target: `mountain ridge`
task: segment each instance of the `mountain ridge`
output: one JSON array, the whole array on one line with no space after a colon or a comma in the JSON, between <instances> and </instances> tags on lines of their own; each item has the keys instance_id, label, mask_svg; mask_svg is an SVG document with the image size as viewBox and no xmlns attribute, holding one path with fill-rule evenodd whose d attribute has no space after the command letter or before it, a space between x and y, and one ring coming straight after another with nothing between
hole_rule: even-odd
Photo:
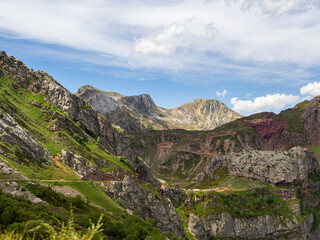
<instances>
[{"instance_id":1,"label":"mountain ridge","mask_svg":"<svg viewBox=\"0 0 320 240\"><path fill-rule=\"evenodd\" d=\"M59 230L57 219L68 228L68 209L73 206L71 223L78 235L73 239L82 239L90 228L91 223L98 224L101 218L101 230L96 237L112 239L168 239L173 240L246 239L250 240L267 239L318 240L320 235L320 181L319 162L320 146L313 146L318 152L318 158L303 145L308 144L320 144L319 116L320 97L298 104L295 108L283 111L279 114L261 113L235 120L210 131L156 130L137 133L125 132L120 129L83 99L72 94L46 73L29 69L20 61L0 51L0 232L5 229L10 232L0 233L0 237L8 238L14 228L20 238L52 239L47 230L49 225ZM142 114L158 114L150 96L146 95L124 98L116 93L111 93L114 98L107 98L113 103L115 98L120 98L133 109L138 106ZM196 112L208 109L204 100L197 99L202 105L186 104L182 109L188 108ZM156 173L161 173L165 180L155 178L140 154ZM170 183L179 184L188 189ZM37 232L32 232L37 226Z\"/></svg>"},{"instance_id":2,"label":"mountain ridge","mask_svg":"<svg viewBox=\"0 0 320 240\"><path fill-rule=\"evenodd\" d=\"M156 105L149 94L144 94L131 96L127 96L114 92L108 92L102 91L90 85L86 85L78 89L76 95L77 95L83 98L96 109L106 116L115 124L130 132L140 132L148 129L151 130L177 129L194 130L207 130L212 129L225 123L236 119L242 116L228 108L225 104L215 99L210 99L198 98L184 104L168 109Z\"/></svg>"}]
</instances>

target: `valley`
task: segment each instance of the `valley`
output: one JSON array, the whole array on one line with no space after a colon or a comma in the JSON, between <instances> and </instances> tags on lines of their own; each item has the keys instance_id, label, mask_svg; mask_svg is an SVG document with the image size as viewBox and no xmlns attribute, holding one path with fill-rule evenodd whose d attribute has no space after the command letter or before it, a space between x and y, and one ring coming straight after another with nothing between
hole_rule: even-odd
<instances>
[{"instance_id":1,"label":"valley","mask_svg":"<svg viewBox=\"0 0 320 240\"><path fill-rule=\"evenodd\" d=\"M47 73L30 69L15 57L0 51L0 220L1 238L13 234L17 238L22 236L39 239L49 239L67 226L71 235L77 233L77 240L81 237L103 239L200 239L270 239L317 240L320 235L320 175L319 171L320 135L320 96L300 103L294 107L276 114L267 112L243 117L229 109L222 103L215 100L198 99L173 109L162 109L155 105L151 97L147 95L125 97L118 93L102 92L91 86L82 87L76 94L72 94ZM182 121L179 117L183 111L187 117Z\"/></svg>"}]
</instances>

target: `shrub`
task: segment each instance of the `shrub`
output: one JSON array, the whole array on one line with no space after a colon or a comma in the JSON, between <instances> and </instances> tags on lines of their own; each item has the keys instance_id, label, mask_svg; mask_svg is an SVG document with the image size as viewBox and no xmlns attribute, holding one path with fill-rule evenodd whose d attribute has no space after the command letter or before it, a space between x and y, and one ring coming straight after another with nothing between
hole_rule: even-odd
<instances>
[{"instance_id":1,"label":"shrub","mask_svg":"<svg viewBox=\"0 0 320 240\"><path fill-rule=\"evenodd\" d=\"M43 222L43 220L31 220L26 223L25 230L24 229L25 234L31 238L36 239L34 240L40 239L44 239L48 238L53 234L54 230L49 224Z\"/></svg>"},{"instance_id":2,"label":"shrub","mask_svg":"<svg viewBox=\"0 0 320 240\"><path fill-rule=\"evenodd\" d=\"M17 213L14 207L10 205L8 205L4 210L1 215L1 223L7 225L12 224L14 220L17 214Z\"/></svg>"},{"instance_id":3,"label":"shrub","mask_svg":"<svg viewBox=\"0 0 320 240\"><path fill-rule=\"evenodd\" d=\"M72 205L73 206L77 208L81 208L79 209L84 208L85 208L85 203L81 196L79 195L78 194L75 198L71 199L71 203Z\"/></svg>"}]
</instances>

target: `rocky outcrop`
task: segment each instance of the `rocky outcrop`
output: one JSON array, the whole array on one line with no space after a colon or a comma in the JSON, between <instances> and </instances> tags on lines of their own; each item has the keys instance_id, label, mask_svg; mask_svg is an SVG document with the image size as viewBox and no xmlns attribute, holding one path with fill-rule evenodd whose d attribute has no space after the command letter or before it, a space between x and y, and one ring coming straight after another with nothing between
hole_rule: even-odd
<instances>
[{"instance_id":1,"label":"rocky outcrop","mask_svg":"<svg viewBox=\"0 0 320 240\"><path fill-rule=\"evenodd\" d=\"M294 217L290 218L286 218L282 217L265 215L247 219L241 219L233 218L229 213L223 213L221 214L209 215L205 217L199 217L194 214L190 214L189 218L188 227L189 232L198 240L203 240L212 239L212 237L221 238L230 238L251 240L256 239L285 239L285 237L296 240L303 239L300 223Z\"/></svg>"},{"instance_id":2,"label":"rocky outcrop","mask_svg":"<svg viewBox=\"0 0 320 240\"><path fill-rule=\"evenodd\" d=\"M161 184L160 190L161 190L164 197L168 198L174 206L175 207L177 207L183 204L186 200L188 196L187 195L185 191L178 185L170 186L166 186L164 183L162 186Z\"/></svg>"},{"instance_id":3,"label":"rocky outcrop","mask_svg":"<svg viewBox=\"0 0 320 240\"><path fill-rule=\"evenodd\" d=\"M234 176L257 180L273 184L278 186L285 185L283 186L297 184L307 180L310 174L318 171L318 162L314 155L307 150L300 147L295 147L287 151L260 151L256 150L248 151L245 150L238 153L231 153L228 155L215 158L206 168L206 172L210 177L217 168L213 166L221 166L223 165L228 166L229 173Z\"/></svg>"},{"instance_id":4,"label":"rocky outcrop","mask_svg":"<svg viewBox=\"0 0 320 240\"><path fill-rule=\"evenodd\" d=\"M4 160L0 157L0 173L3 173L4 174L13 176L18 177L20 176L20 174L16 169L9 167L7 163L2 161Z\"/></svg>"},{"instance_id":5,"label":"rocky outcrop","mask_svg":"<svg viewBox=\"0 0 320 240\"><path fill-rule=\"evenodd\" d=\"M2 142L11 147L13 147L14 154L21 158L28 158L38 164L45 164L53 161L50 155L49 151L42 146L37 141L30 132L23 128L15 121L11 115L7 113L3 113L0 119L0 137Z\"/></svg>"},{"instance_id":6,"label":"rocky outcrop","mask_svg":"<svg viewBox=\"0 0 320 240\"><path fill-rule=\"evenodd\" d=\"M85 200L86 199L84 195L78 191L73 188L72 188L68 186L56 186L52 187L52 190L56 192L65 195L63 196L72 197L81 196L81 198Z\"/></svg>"},{"instance_id":7,"label":"rocky outcrop","mask_svg":"<svg viewBox=\"0 0 320 240\"><path fill-rule=\"evenodd\" d=\"M94 172L96 169L91 162L87 161L86 161L79 155L74 154L66 150L62 150L61 152L61 156L59 156L63 163L67 166L75 170L81 178L82 178L87 175L91 172Z\"/></svg>"},{"instance_id":8,"label":"rocky outcrop","mask_svg":"<svg viewBox=\"0 0 320 240\"><path fill-rule=\"evenodd\" d=\"M120 94L112 92L104 92L89 85L87 85L80 88L76 94L87 100L93 107L109 118L111 122L120 126L130 132L140 132L145 130L155 129L159 130L166 129L182 129L197 130L212 129L225 123L231 121L240 117L241 115L234 112L221 102L213 99L196 99L188 103L171 109L167 109L156 106L152 98L148 94L144 94L135 96L124 96Z\"/></svg>"},{"instance_id":9,"label":"rocky outcrop","mask_svg":"<svg viewBox=\"0 0 320 240\"><path fill-rule=\"evenodd\" d=\"M308 143L309 144L313 144L320 143L320 131L319 127L320 119L320 96L317 96L310 101L310 105L306 107L304 111L302 112L301 117L304 123L304 131L307 137Z\"/></svg>"},{"instance_id":10,"label":"rocky outcrop","mask_svg":"<svg viewBox=\"0 0 320 240\"><path fill-rule=\"evenodd\" d=\"M16 182L0 182L0 187L4 192L9 193L15 196L22 196L28 199L33 203L36 204L43 203L41 204L46 204L48 203L44 201L37 197L32 193L24 188L24 185L20 185ZM34 184L32 183L28 182L31 184Z\"/></svg>"},{"instance_id":11,"label":"rocky outcrop","mask_svg":"<svg viewBox=\"0 0 320 240\"><path fill-rule=\"evenodd\" d=\"M120 199L124 207L135 213L141 217L141 218L146 220L150 218L155 219L157 227L164 233L170 231L174 234L179 237L184 237L184 232L181 220L180 220L179 216L174 207L170 202L168 204L165 200L160 194L153 194L150 190L146 189L139 185L129 177L127 177L122 181L114 181L106 183L102 185L102 190L106 192L109 196L116 200Z\"/></svg>"},{"instance_id":12,"label":"rocky outcrop","mask_svg":"<svg viewBox=\"0 0 320 240\"><path fill-rule=\"evenodd\" d=\"M112 180L121 180L125 177L125 172L121 169L116 169L107 173L105 173L96 167L89 161L85 160L82 156L78 155L66 150L62 150L61 155L57 155L56 158L57 161L60 161L67 166L74 170L75 173L83 180L105 181ZM108 164L106 160L105 165L106 168ZM153 176L149 178L153 179Z\"/></svg>"}]
</instances>

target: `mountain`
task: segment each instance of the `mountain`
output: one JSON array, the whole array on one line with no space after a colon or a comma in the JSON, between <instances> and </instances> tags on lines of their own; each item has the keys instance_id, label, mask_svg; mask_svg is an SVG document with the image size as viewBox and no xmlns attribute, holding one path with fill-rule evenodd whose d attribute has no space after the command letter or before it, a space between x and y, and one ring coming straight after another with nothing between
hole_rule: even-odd
<instances>
[{"instance_id":1,"label":"mountain","mask_svg":"<svg viewBox=\"0 0 320 240\"><path fill-rule=\"evenodd\" d=\"M124 96L118 93L112 92L105 92L97 89L89 85L87 85L80 88L76 94L84 99L96 109L109 118L112 123L118 125L129 132L140 132L147 129L150 130L179 129L194 130L206 130L211 129L241 117L241 115L233 111L220 101L213 99L205 99L199 98L190 102L174 108L168 109L163 108L156 105L150 95L145 94L134 96Z\"/></svg>"},{"instance_id":2,"label":"mountain","mask_svg":"<svg viewBox=\"0 0 320 240\"><path fill-rule=\"evenodd\" d=\"M31 70L18 59L0 52L0 239L143 239L169 240L186 239L192 240L227 239L246 239L250 240L269 239L315 240L320 238L320 175L318 162L320 150L319 114L320 97L299 104L294 108L278 113L262 113L236 120L209 131L164 130L130 133L112 124L110 120L92 107L87 101L69 92L46 72ZM108 93L139 114L155 114L159 109L148 95L126 97L113 93Z\"/></svg>"},{"instance_id":3,"label":"mountain","mask_svg":"<svg viewBox=\"0 0 320 240\"><path fill-rule=\"evenodd\" d=\"M31 70L19 60L11 56L7 56L5 52L0 52L0 189L0 226L12 229L32 229L38 226L44 231L36 234L48 234L46 224L53 223L57 226L57 220L66 222L71 203L73 210L77 229L87 229L90 225L89 218L98 220L100 214L104 214L103 223L107 227L103 236L117 239L128 238L134 239L151 236L157 239L165 239L164 234L170 232L173 236L184 237L184 232L181 220L173 205L167 201L165 197L157 192L161 184L152 174L143 160L135 155L130 147L130 143L124 132L120 131L112 126L108 119L95 110L81 98L72 94L45 72ZM26 201L22 196L28 198L31 202ZM132 226L130 231L125 225ZM29 237L34 238L31 231ZM43 238L37 235L37 239ZM150 218L154 220L148 222Z\"/></svg>"},{"instance_id":4,"label":"mountain","mask_svg":"<svg viewBox=\"0 0 320 240\"><path fill-rule=\"evenodd\" d=\"M297 104L294 108L285 110L278 114L270 113L260 113L238 119L223 125L211 131L195 132L174 130L172 131L155 131L148 133L133 133L129 134L131 139L131 146L137 154L143 157L148 163L158 177L167 179L172 177L180 179L181 175L188 182L195 178L203 169L204 163L209 161L213 157L227 154L233 152L238 152L244 149L275 150L282 150L289 149L295 146L312 146L320 144L320 118L319 111L320 97L315 97L314 99ZM194 159L195 168L190 165L190 169L185 169L181 172L176 166L187 159ZM173 162L168 160L173 158ZM177 177L174 177L176 171Z\"/></svg>"},{"instance_id":5,"label":"mountain","mask_svg":"<svg viewBox=\"0 0 320 240\"><path fill-rule=\"evenodd\" d=\"M320 98L319 96L309 101L305 101L297 105L293 108L282 111L279 114L264 112L241 118L223 125L211 131L196 132L184 131L155 131L148 133L133 133L129 134L131 139L131 146L137 154L144 158L157 176L169 180L175 181L183 179L189 183L196 179L197 175L203 171L205 165L209 162L212 157L224 155L233 152L238 152L244 149L273 150L284 150L289 149L295 146L316 146L320 144L320 114ZM316 153L320 152L316 147L311 147ZM193 159L192 163L187 164L188 159ZM184 165L190 166L188 168L180 169Z\"/></svg>"}]
</instances>

